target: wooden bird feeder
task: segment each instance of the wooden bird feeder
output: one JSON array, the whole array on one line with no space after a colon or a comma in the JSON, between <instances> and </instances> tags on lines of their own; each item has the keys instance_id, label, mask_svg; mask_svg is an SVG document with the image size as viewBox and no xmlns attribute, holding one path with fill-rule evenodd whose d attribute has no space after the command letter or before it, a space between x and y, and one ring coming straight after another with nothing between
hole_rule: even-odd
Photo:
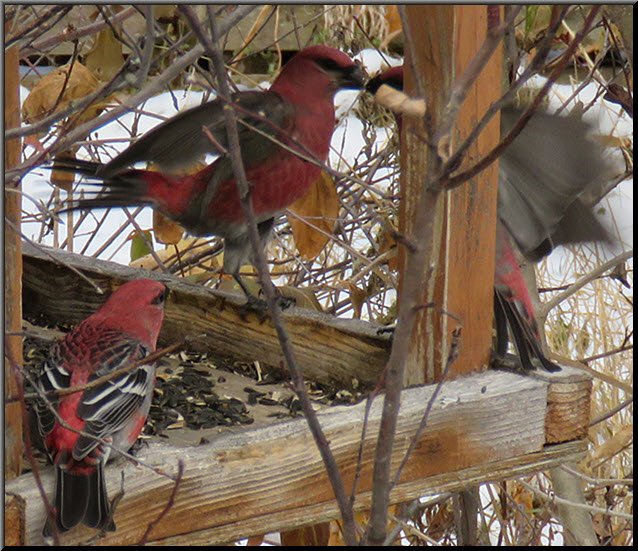
<instances>
[{"instance_id":1,"label":"wooden bird feeder","mask_svg":"<svg viewBox=\"0 0 638 551\"><path fill-rule=\"evenodd\" d=\"M402 397L392 463L396 469L414 435L443 371L453 329L462 325L460 354L432 403L428 421L389 499L395 504L429 494L462 490L481 483L515 478L579 458L585 453L591 386L590 377L569 367L554 375L535 373L525 376L487 369L491 347L497 164L469 182L440 196L435 208L434 255L428 262L429 272L421 299L442 308L424 308L419 315L409 359ZM180 459L185 467L175 496L175 481L128 461L106 469L110 497L119 491L123 472L125 493L115 512L116 531L99 540L100 545L124 545L137 543L170 502L166 516L149 531L146 543L170 545L226 543L265 532L288 530L340 517L323 462L304 418L258 428L227 431L208 444L180 449L157 442L139 452L138 459L175 477ZM241 317L240 298L205 289L174 277L150 273L57 250L41 250L24 243L23 295L25 312L46 315L49 321L79 322L104 301L77 272L81 272L107 290L134 276L162 279L172 290L159 345L175 342L190 334L192 347L281 367L282 357L274 326L253 316ZM360 320L344 320L293 307L282 314L299 364L307 379L350 385L354 379L367 388L377 383L389 356L391 338L377 335L377 327ZM405 40L413 40L415 56L405 64L418 70L428 86L428 111L434 119L442 117L452 83L462 73L486 37L486 6L414 6L407 6L410 24ZM6 544L40 545L45 510L32 474L26 474L5 483ZM352 485L362 429L364 404L327 408L318 415L349 492ZM429 153L422 143L420 121L403 125L401 231L418 244L419 228L414 226L414 210L422 189ZM502 55L497 52L470 90L450 139L453 148L500 93ZM356 494L355 510L370 507L372 468L383 398L382 392L373 403L364 439L362 466ZM499 141L499 123L494 120L468 155L476 159ZM94 532L81 527L64 534L60 543L75 544L88 540ZM44 488L52 492L54 475L52 467L41 470ZM407 73L407 94L417 89L411 68Z\"/></svg>"}]
</instances>

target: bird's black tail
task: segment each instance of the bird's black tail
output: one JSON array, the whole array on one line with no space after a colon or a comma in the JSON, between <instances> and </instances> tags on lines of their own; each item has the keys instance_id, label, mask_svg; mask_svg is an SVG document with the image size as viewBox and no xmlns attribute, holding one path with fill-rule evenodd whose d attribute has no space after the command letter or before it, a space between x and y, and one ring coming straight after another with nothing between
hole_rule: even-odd
<instances>
[{"instance_id":1,"label":"bird's black tail","mask_svg":"<svg viewBox=\"0 0 638 551\"><path fill-rule=\"evenodd\" d=\"M510 334L524 371L529 371L541 367L549 372L561 371L561 368L546 357L541 347L540 341L528 321L519 311L514 301L506 296L507 291L494 287L494 307L496 331L496 354L501 358L506 355L509 342L509 334Z\"/></svg>"},{"instance_id":2,"label":"bird's black tail","mask_svg":"<svg viewBox=\"0 0 638 551\"><path fill-rule=\"evenodd\" d=\"M51 167L54 170L69 172L83 176L87 179L86 185L99 187L99 191L83 191L82 197L69 203L62 209L58 213L76 210L118 207L130 207L151 205L152 203L147 196L148 185L143 176L144 171L133 169L125 170L120 174L109 177L101 177L101 171L106 165L95 162L77 159L64 159L57 159Z\"/></svg>"},{"instance_id":3,"label":"bird's black tail","mask_svg":"<svg viewBox=\"0 0 638 551\"><path fill-rule=\"evenodd\" d=\"M45 538L50 538L54 533L53 523L57 525L58 532L65 532L81 523L93 528L114 531L115 525L111 517L111 510L108 500L104 476L103 462L101 460L90 474L76 474L56 465L56 475L55 510L54 514L48 517L42 532Z\"/></svg>"}]
</instances>

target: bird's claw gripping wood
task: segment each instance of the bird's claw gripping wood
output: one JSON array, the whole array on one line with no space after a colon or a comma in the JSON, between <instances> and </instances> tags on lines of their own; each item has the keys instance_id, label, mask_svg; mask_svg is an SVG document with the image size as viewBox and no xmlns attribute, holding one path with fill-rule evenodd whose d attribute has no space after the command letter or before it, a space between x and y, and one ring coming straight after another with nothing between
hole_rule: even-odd
<instances>
[{"instance_id":1,"label":"bird's claw gripping wood","mask_svg":"<svg viewBox=\"0 0 638 551\"><path fill-rule=\"evenodd\" d=\"M389 334L390 338L392 338L396 329L396 324L392 324L385 326L381 327L376 330L376 334L380 336L385 334Z\"/></svg>"},{"instance_id":2,"label":"bird's claw gripping wood","mask_svg":"<svg viewBox=\"0 0 638 551\"><path fill-rule=\"evenodd\" d=\"M239 308L239 314L242 320L246 321L248 313L256 313L261 324L269 317L269 307L267 301L264 299L256 297L242 286L246 295L247 300L246 303ZM281 295L279 291L275 289L277 296L276 298L277 304L282 311L296 305L296 300L292 297L288 297Z\"/></svg>"}]
</instances>

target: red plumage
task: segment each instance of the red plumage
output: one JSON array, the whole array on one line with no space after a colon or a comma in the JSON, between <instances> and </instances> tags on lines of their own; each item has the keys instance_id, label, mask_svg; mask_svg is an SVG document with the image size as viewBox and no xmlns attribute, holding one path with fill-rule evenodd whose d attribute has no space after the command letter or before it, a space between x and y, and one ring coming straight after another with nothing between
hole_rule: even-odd
<instances>
[{"instance_id":1,"label":"red plumage","mask_svg":"<svg viewBox=\"0 0 638 551\"><path fill-rule=\"evenodd\" d=\"M44 537L50 537L55 523L59 531L66 531L81 522L95 528L114 530L104 480L103 470L112 450L98 440L107 441L117 449L127 451L139 436L149 411L155 375L153 365L142 365L92 388L59 397L49 397L50 406L41 398L36 403L37 424L47 451L56 468L55 514L47 519L43 532ZM36 382L39 389L46 392L80 386L141 360L155 349L164 314L164 306L167 290L162 283L147 279L139 279L124 284L114 292L100 309L81 323L62 339L54 344Z\"/></svg>"},{"instance_id":2,"label":"red plumage","mask_svg":"<svg viewBox=\"0 0 638 551\"><path fill-rule=\"evenodd\" d=\"M69 208L92 208L114 206L150 205L183 226L193 235L217 235L225 238L224 270L235 275L250 255L248 233L229 156L223 155L195 174L184 176L179 173L204 153L220 153L208 135L224 148L227 143L222 99L216 100L181 113L150 131L105 165L80 161L58 166L95 177L106 186L99 197L79 201ZM346 54L326 46L318 45L303 49L286 64L268 92L250 91L234 93L231 101L236 107L241 153L251 189L252 202L263 243L267 239L276 215L305 194L322 170L307 158L322 163L326 161L335 124L333 96L339 88L362 88L363 75L360 69ZM141 161L151 162L159 168L158 172L130 169L132 165Z\"/></svg>"}]
</instances>

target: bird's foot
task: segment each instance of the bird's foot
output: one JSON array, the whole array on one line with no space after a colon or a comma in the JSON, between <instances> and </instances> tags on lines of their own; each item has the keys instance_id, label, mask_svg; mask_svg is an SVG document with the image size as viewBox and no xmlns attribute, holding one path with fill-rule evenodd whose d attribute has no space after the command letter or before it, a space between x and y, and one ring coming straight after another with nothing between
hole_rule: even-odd
<instances>
[{"instance_id":1,"label":"bird's foot","mask_svg":"<svg viewBox=\"0 0 638 551\"><path fill-rule=\"evenodd\" d=\"M138 438L131 447L128 452L131 456L136 456L142 448L146 447L147 449L149 444L147 439L143 438Z\"/></svg>"},{"instance_id":2,"label":"bird's foot","mask_svg":"<svg viewBox=\"0 0 638 551\"><path fill-rule=\"evenodd\" d=\"M275 287L276 300L277 304L282 311L296 305L296 299L289 296L285 296ZM264 293L260 292L260 297Z\"/></svg>"},{"instance_id":3,"label":"bird's foot","mask_svg":"<svg viewBox=\"0 0 638 551\"><path fill-rule=\"evenodd\" d=\"M248 294L246 303L240 307L240 316L244 321L248 313L256 313L261 323L262 322L269 317L269 309L268 302L264 299L258 298L251 294ZM277 292L276 302L281 310L285 310L296 304L296 300L291 297L287 297L282 295Z\"/></svg>"},{"instance_id":4,"label":"bird's foot","mask_svg":"<svg viewBox=\"0 0 638 551\"><path fill-rule=\"evenodd\" d=\"M247 301L239 307L239 314L242 320L246 321L249 313L256 314L260 322L263 322L268 316L269 311L267 302L254 296L253 294L247 295Z\"/></svg>"}]
</instances>

